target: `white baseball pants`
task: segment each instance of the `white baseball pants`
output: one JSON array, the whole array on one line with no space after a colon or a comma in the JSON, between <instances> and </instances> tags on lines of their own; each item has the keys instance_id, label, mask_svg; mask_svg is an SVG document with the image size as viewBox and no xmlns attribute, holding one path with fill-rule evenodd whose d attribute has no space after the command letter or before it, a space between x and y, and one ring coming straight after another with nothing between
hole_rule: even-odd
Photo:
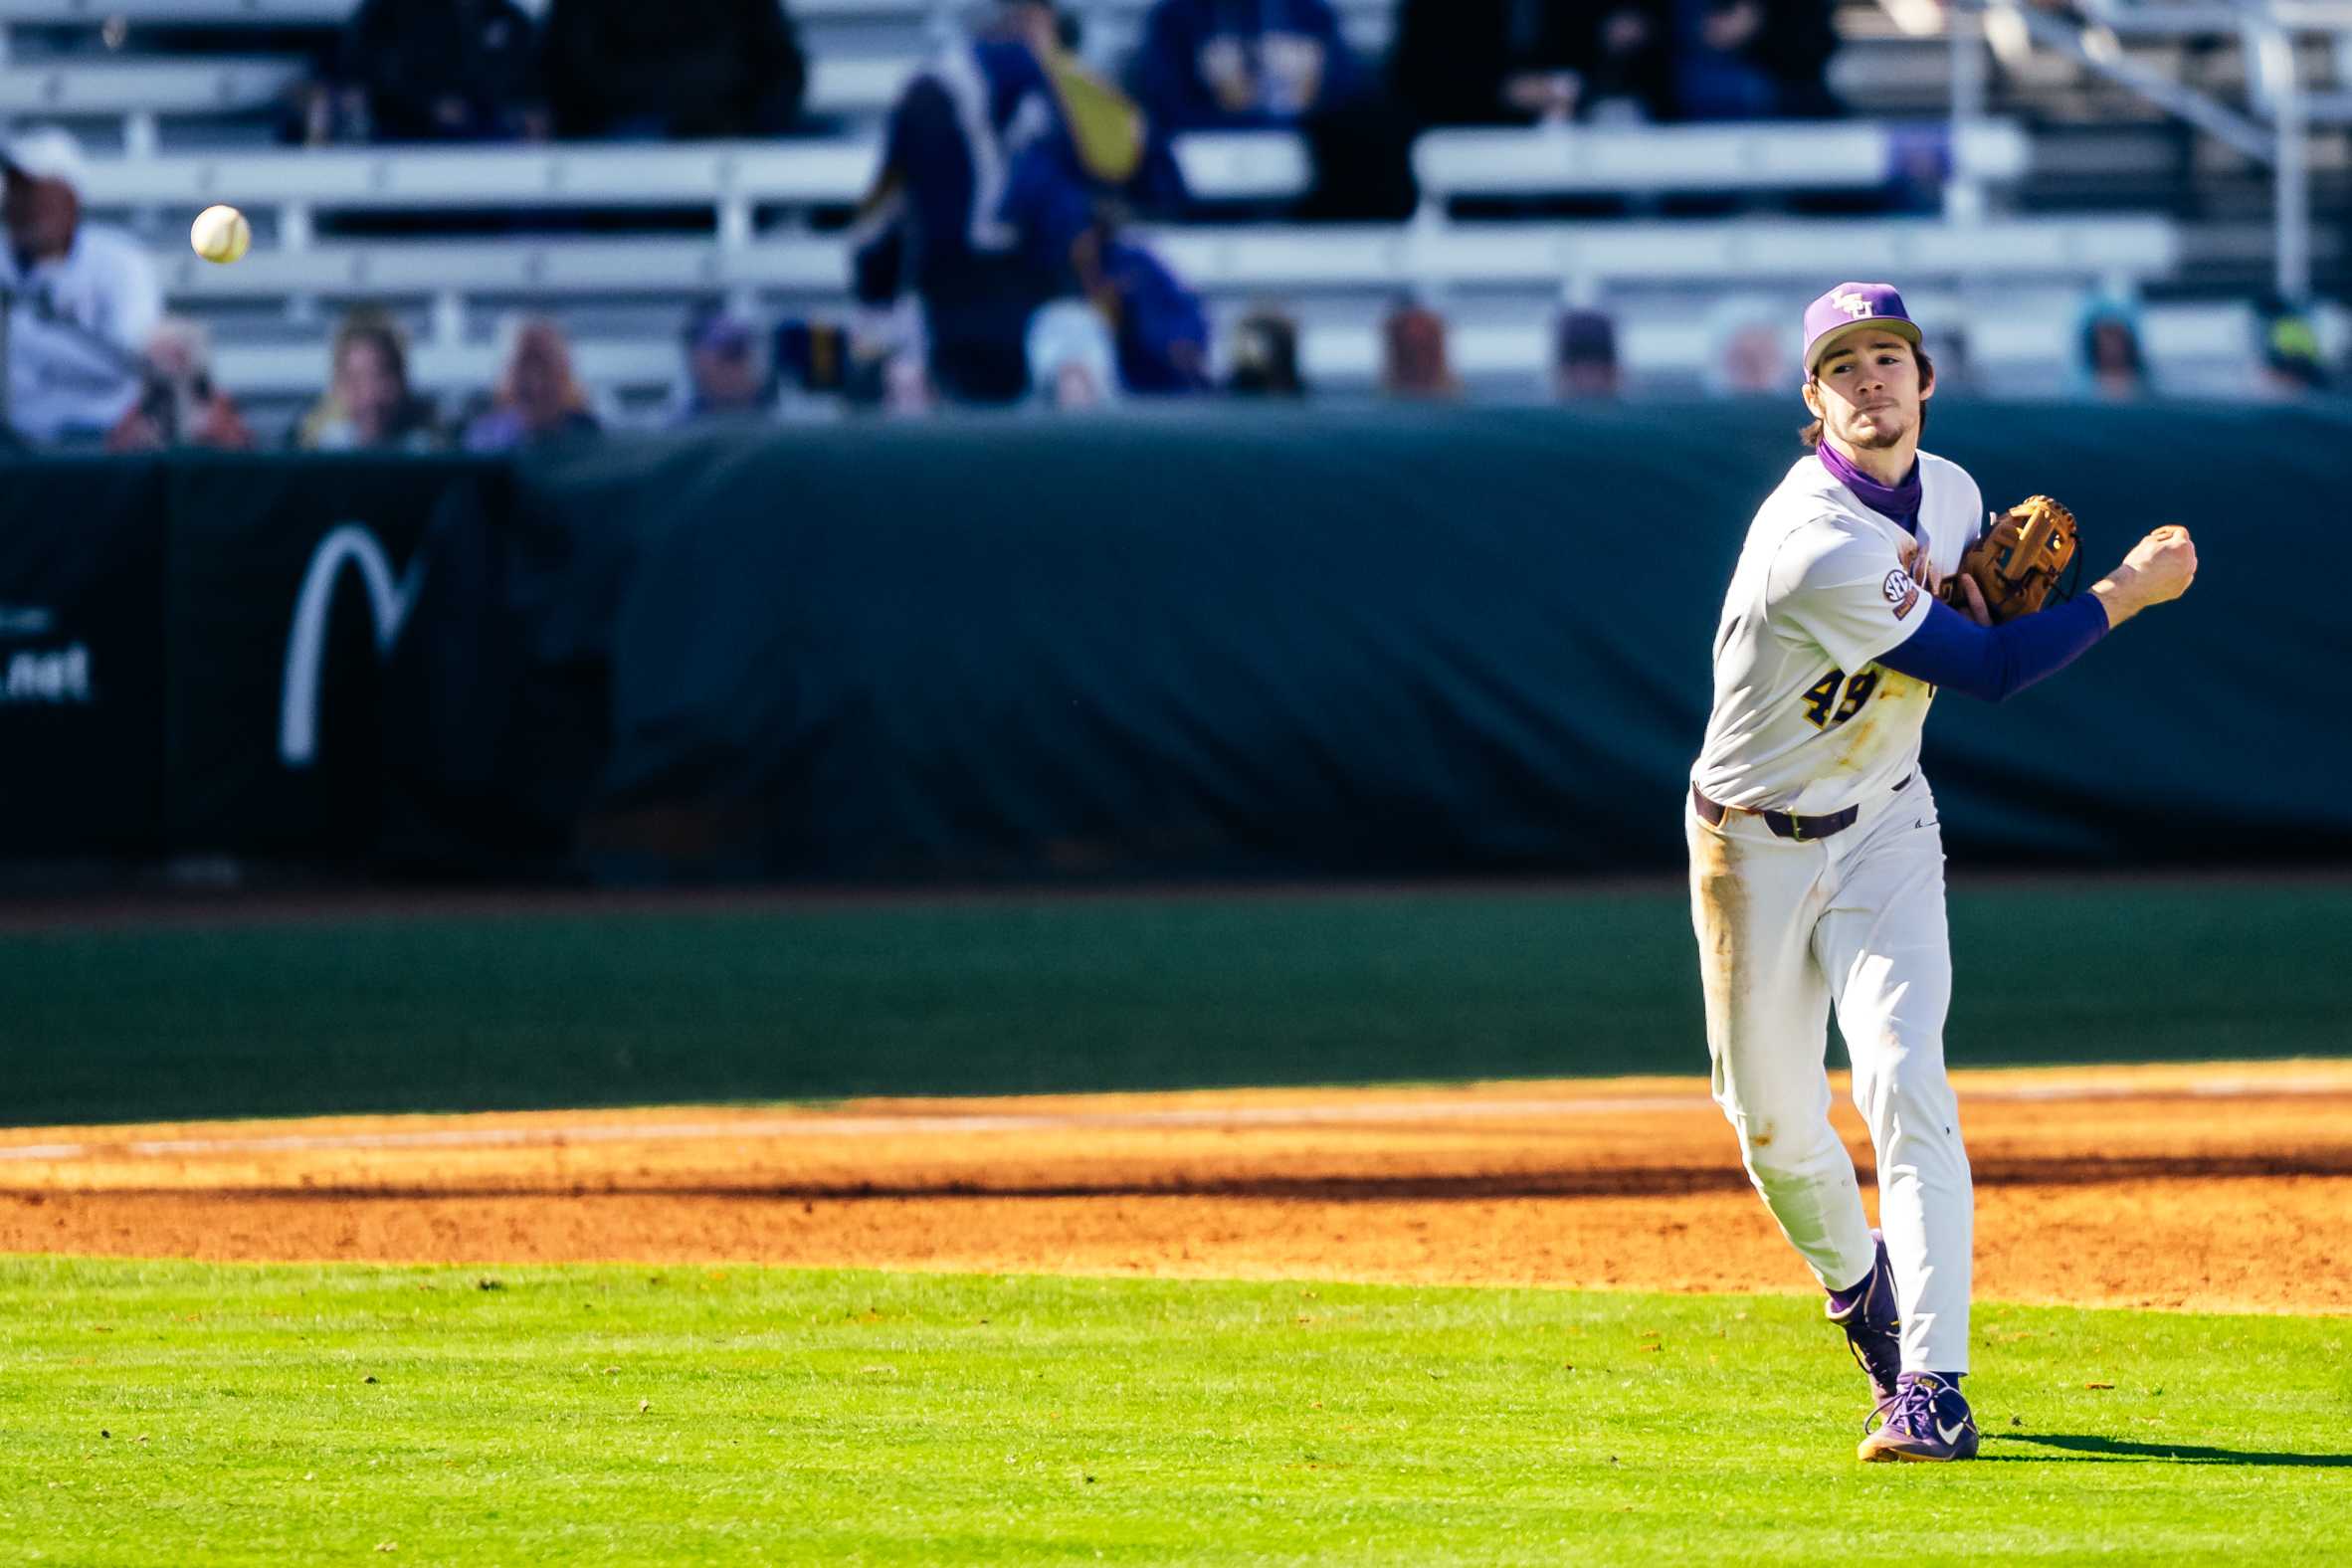
<instances>
[{"instance_id":1,"label":"white baseball pants","mask_svg":"<svg viewBox=\"0 0 2352 1568\"><path fill-rule=\"evenodd\" d=\"M1685 800L1694 925L1700 949L1713 1093L1736 1130L1744 1164L1765 1205L1826 1289L1846 1288L1866 1274L1875 1260L1853 1163L1830 1121L1826 1021L1834 1004L1853 1068L1853 1096L1875 1148L1882 1225L1901 1316L1902 1365L1906 1371L1968 1371L1974 1195L1941 1040L1952 986L1940 827L1927 781L1915 775L1906 786L1862 804L1857 823L1823 841L1795 842L1775 837L1759 815L1734 811L1710 828Z\"/></svg>"}]
</instances>

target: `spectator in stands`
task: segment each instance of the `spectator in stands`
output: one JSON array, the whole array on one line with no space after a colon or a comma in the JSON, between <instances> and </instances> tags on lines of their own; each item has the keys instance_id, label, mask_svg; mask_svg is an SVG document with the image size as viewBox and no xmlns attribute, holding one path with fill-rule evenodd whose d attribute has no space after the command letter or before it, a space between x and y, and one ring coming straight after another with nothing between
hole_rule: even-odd
<instances>
[{"instance_id":1,"label":"spectator in stands","mask_svg":"<svg viewBox=\"0 0 2352 1568\"><path fill-rule=\"evenodd\" d=\"M1117 399L1116 349L1109 329L1091 304L1076 299L1051 302L1033 316L1028 336L1028 356L1031 380L1043 405L1058 411L1074 411L1104 407Z\"/></svg>"},{"instance_id":2,"label":"spectator in stands","mask_svg":"<svg viewBox=\"0 0 2352 1568\"><path fill-rule=\"evenodd\" d=\"M1381 377L1382 391L1391 397L1427 400L1451 399L1461 395L1463 388L1450 367L1445 317L1426 306L1406 300L1396 305L1383 323L1384 356Z\"/></svg>"},{"instance_id":3,"label":"spectator in stands","mask_svg":"<svg viewBox=\"0 0 2352 1568\"><path fill-rule=\"evenodd\" d=\"M1642 0L1638 3L1617 3L1602 8L1582 41L1580 112L1588 120L1605 123L1636 123L1666 118L1671 105L1671 22L1666 0Z\"/></svg>"},{"instance_id":4,"label":"spectator in stands","mask_svg":"<svg viewBox=\"0 0 2352 1568\"><path fill-rule=\"evenodd\" d=\"M880 407L884 414L899 418L917 417L935 412L939 405L939 397L930 380L927 366L922 356L909 352L898 352L887 356L881 365L882 389Z\"/></svg>"},{"instance_id":5,"label":"spectator in stands","mask_svg":"<svg viewBox=\"0 0 2352 1568\"><path fill-rule=\"evenodd\" d=\"M406 335L388 312L366 305L347 312L332 339L329 389L296 426L294 445L303 450L329 452L421 452L437 450L444 444L436 411L410 386Z\"/></svg>"},{"instance_id":6,"label":"spectator in stands","mask_svg":"<svg viewBox=\"0 0 2352 1568\"><path fill-rule=\"evenodd\" d=\"M108 434L106 449L115 452L153 451L180 445L235 451L252 450L256 441L233 400L212 380L210 335L199 321L167 315L159 321L146 346L147 383L139 404Z\"/></svg>"},{"instance_id":7,"label":"spectator in stands","mask_svg":"<svg viewBox=\"0 0 2352 1568\"><path fill-rule=\"evenodd\" d=\"M2084 314L2079 333L2082 370L2091 393L2104 400L2133 400L2146 396L2152 389L2137 327L2129 308L2109 300L2098 300Z\"/></svg>"},{"instance_id":8,"label":"spectator in stands","mask_svg":"<svg viewBox=\"0 0 2352 1568\"><path fill-rule=\"evenodd\" d=\"M1195 393L1213 390L1209 367L1209 327L1203 302L1153 253L1131 238L1111 238L1104 243L1102 269L1114 326L1119 386L1127 393L1144 396Z\"/></svg>"},{"instance_id":9,"label":"spectator in stands","mask_svg":"<svg viewBox=\"0 0 2352 1568\"><path fill-rule=\"evenodd\" d=\"M2328 389L2330 383L2316 326L2307 312L2274 295L2257 304L2262 390L2274 398L2293 401Z\"/></svg>"},{"instance_id":10,"label":"spectator in stands","mask_svg":"<svg viewBox=\"0 0 2352 1568\"><path fill-rule=\"evenodd\" d=\"M1295 127L1319 109L1357 94L1364 87L1329 0L1157 0L1147 19L1134 65L1136 96L1157 124L1168 131Z\"/></svg>"},{"instance_id":11,"label":"spectator in stands","mask_svg":"<svg viewBox=\"0 0 2352 1568\"><path fill-rule=\"evenodd\" d=\"M840 394L851 373L855 354L852 330L837 321L794 317L778 323L772 334L772 359L778 380L790 386L795 392L815 396Z\"/></svg>"},{"instance_id":12,"label":"spectator in stands","mask_svg":"<svg viewBox=\"0 0 2352 1568\"><path fill-rule=\"evenodd\" d=\"M346 68L339 39L334 45L318 48L311 76L290 87L279 116L276 140L289 145L318 146L365 139L371 134L366 89L341 80Z\"/></svg>"},{"instance_id":13,"label":"spectator in stands","mask_svg":"<svg viewBox=\"0 0 2352 1568\"><path fill-rule=\"evenodd\" d=\"M947 401L1013 403L1028 391L1027 330L1032 314L1048 300L1081 294L1113 320L1119 315L1117 280L1110 262L1115 198L1159 199L1182 187L1165 149L1150 142L1136 105L1094 78L1064 50L1054 7L1035 0L1006 0L989 24L910 82L891 113L881 171L853 230L854 290L861 303L878 316L905 294L920 301L931 383Z\"/></svg>"},{"instance_id":14,"label":"spectator in stands","mask_svg":"<svg viewBox=\"0 0 2352 1568\"><path fill-rule=\"evenodd\" d=\"M1969 326L1964 321L1954 320L1933 328L1937 346L1933 355L1934 378L1938 390L1947 396L1959 391L1973 395L1981 393L1984 388Z\"/></svg>"},{"instance_id":15,"label":"spectator in stands","mask_svg":"<svg viewBox=\"0 0 2352 1568\"><path fill-rule=\"evenodd\" d=\"M854 404L872 405L880 401L879 365L862 362L857 335L851 326L840 321L798 317L780 320L769 335L770 378L776 390L774 408L778 419L799 423L836 420Z\"/></svg>"},{"instance_id":16,"label":"spectator in stands","mask_svg":"<svg viewBox=\"0 0 2352 1568\"><path fill-rule=\"evenodd\" d=\"M547 129L539 83L537 42L531 18L510 0L364 0L343 33L340 76L363 93L369 132L378 141L493 141L545 135Z\"/></svg>"},{"instance_id":17,"label":"spectator in stands","mask_svg":"<svg viewBox=\"0 0 2352 1568\"><path fill-rule=\"evenodd\" d=\"M767 366L762 357L759 335L751 325L716 302L697 307L688 317L683 338L687 374L687 395L672 421L679 428L767 423L774 415Z\"/></svg>"},{"instance_id":18,"label":"spectator in stands","mask_svg":"<svg viewBox=\"0 0 2352 1568\"><path fill-rule=\"evenodd\" d=\"M1555 397L1562 401L1617 398L1621 390L1621 376L1615 327L1612 318L1600 310L1580 308L1564 312L1556 329L1553 380Z\"/></svg>"},{"instance_id":19,"label":"spectator in stands","mask_svg":"<svg viewBox=\"0 0 2352 1568\"><path fill-rule=\"evenodd\" d=\"M1671 96L1667 44L1671 24L1666 0L1631 0L1599 5L1588 0L1404 0L1389 58L1393 91L1422 126L1559 122L1578 116L1607 122L1659 118Z\"/></svg>"},{"instance_id":20,"label":"spectator in stands","mask_svg":"<svg viewBox=\"0 0 2352 1568\"><path fill-rule=\"evenodd\" d=\"M1734 298L1722 302L1709 312L1709 331L1712 353L1703 377L1706 390L1711 396L1726 397L1781 394L1802 379L1797 368L1797 355L1781 312L1753 299Z\"/></svg>"},{"instance_id":21,"label":"spectator in stands","mask_svg":"<svg viewBox=\"0 0 2352 1568\"><path fill-rule=\"evenodd\" d=\"M1945 190L1952 173L1951 139L1948 125L1901 123L1888 126L1888 177L1880 206L1886 213L1936 214L1942 212ZM1938 355L1939 380L1945 373Z\"/></svg>"},{"instance_id":22,"label":"spectator in stands","mask_svg":"<svg viewBox=\"0 0 2352 1568\"><path fill-rule=\"evenodd\" d=\"M602 427L589 408L589 400L575 374L570 344L559 323L542 315L511 318L500 328L505 347L491 406L467 424L462 442L466 451L482 453L507 452L596 436Z\"/></svg>"},{"instance_id":23,"label":"spectator in stands","mask_svg":"<svg viewBox=\"0 0 2352 1568\"><path fill-rule=\"evenodd\" d=\"M1838 44L1828 0L1674 0L1673 68L1678 115L1695 121L1828 117L1841 111L1825 81L1826 68Z\"/></svg>"},{"instance_id":24,"label":"spectator in stands","mask_svg":"<svg viewBox=\"0 0 2352 1568\"><path fill-rule=\"evenodd\" d=\"M82 223L80 195L84 166L79 142L62 128L27 129L0 147L8 244L0 258L0 307L7 309L6 407L0 433L40 444L97 444L136 409L141 396L144 346L162 312L161 292L148 257L126 234Z\"/></svg>"},{"instance_id":25,"label":"spectator in stands","mask_svg":"<svg viewBox=\"0 0 2352 1568\"><path fill-rule=\"evenodd\" d=\"M1313 160L1316 179L1297 216L1321 218L1395 218L1409 215L1414 204L1407 125L1381 94L1379 83L1356 65L1329 0L1156 0L1132 66L1135 93L1156 131L1289 129L1303 133Z\"/></svg>"},{"instance_id":26,"label":"spectator in stands","mask_svg":"<svg viewBox=\"0 0 2352 1568\"><path fill-rule=\"evenodd\" d=\"M1301 374L1297 324L1275 306L1256 306L1236 324L1231 345L1231 365L1225 389L1234 396L1301 400L1308 390Z\"/></svg>"},{"instance_id":27,"label":"spectator in stands","mask_svg":"<svg viewBox=\"0 0 2352 1568\"><path fill-rule=\"evenodd\" d=\"M544 56L548 96L558 136L644 139L758 136L784 132L798 119L808 69L794 28L779 0L554 0L547 15Z\"/></svg>"}]
</instances>

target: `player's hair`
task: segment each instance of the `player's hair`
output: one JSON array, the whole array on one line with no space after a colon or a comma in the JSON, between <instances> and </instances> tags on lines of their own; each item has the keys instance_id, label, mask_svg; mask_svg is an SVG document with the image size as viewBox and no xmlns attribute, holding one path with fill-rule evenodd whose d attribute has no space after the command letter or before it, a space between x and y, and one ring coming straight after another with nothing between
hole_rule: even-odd
<instances>
[{"instance_id":1,"label":"player's hair","mask_svg":"<svg viewBox=\"0 0 2352 1568\"><path fill-rule=\"evenodd\" d=\"M1931 358L1922 346L1913 344L1913 354L1920 371L1922 390L1933 384L1935 371ZM1816 418L1801 430L1800 439L1807 448L1818 448L1824 433L1824 421ZM1920 431L1923 436L1929 410L1923 401L1920 411ZM1809 385L1816 378L1809 373L1808 380Z\"/></svg>"}]
</instances>

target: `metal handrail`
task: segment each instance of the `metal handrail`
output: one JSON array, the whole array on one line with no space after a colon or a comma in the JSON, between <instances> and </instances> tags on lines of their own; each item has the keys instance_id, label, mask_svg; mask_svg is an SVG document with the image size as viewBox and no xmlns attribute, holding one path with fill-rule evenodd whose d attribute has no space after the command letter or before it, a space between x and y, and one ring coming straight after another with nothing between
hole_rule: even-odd
<instances>
[{"instance_id":1,"label":"metal handrail","mask_svg":"<svg viewBox=\"0 0 2352 1568\"><path fill-rule=\"evenodd\" d=\"M2306 95L2296 72L2295 39L2309 33L2352 36L2352 0L2185 0L2179 4L2136 6L2116 0L2084 0L2094 25L2086 29L2022 0L1957 0L1957 6L1978 17L1998 13L2022 28L2028 37L2130 91L2271 170L2275 233L2274 278L2279 294L2293 301L2308 299L2311 280L2311 222L2308 174L2310 128L2314 119L2352 118L2352 94ZM2235 33L2243 40L2251 114L2131 60L2114 45L2125 31L2139 36ZM1961 24L1956 11L1953 28L1953 119L1983 112L1982 64L1974 29Z\"/></svg>"}]
</instances>

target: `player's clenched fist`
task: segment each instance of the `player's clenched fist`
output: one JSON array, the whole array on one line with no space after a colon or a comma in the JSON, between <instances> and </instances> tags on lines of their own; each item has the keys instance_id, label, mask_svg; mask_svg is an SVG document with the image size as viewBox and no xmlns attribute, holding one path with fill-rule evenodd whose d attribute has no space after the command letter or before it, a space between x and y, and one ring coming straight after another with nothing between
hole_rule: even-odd
<instances>
[{"instance_id":1,"label":"player's clenched fist","mask_svg":"<svg viewBox=\"0 0 2352 1568\"><path fill-rule=\"evenodd\" d=\"M2170 523L2154 529L2129 551L2121 565L2092 587L2107 611L2110 625L2118 625L2143 609L2181 597L2192 583L2198 566L2194 542L2185 526Z\"/></svg>"},{"instance_id":2,"label":"player's clenched fist","mask_svg":"<svg viewBox=\"0 0 2352 1568\"><path fill-rule=\"evenodd\" d=\"M2127 555L2126 564L2148 574L2151 590L2147 603L2153 603L2176 598L2190 586L2197 568L2197 557L2193 539L2184 525L2168 524L2154 530Z\"/></svg>"}]
</instances>

